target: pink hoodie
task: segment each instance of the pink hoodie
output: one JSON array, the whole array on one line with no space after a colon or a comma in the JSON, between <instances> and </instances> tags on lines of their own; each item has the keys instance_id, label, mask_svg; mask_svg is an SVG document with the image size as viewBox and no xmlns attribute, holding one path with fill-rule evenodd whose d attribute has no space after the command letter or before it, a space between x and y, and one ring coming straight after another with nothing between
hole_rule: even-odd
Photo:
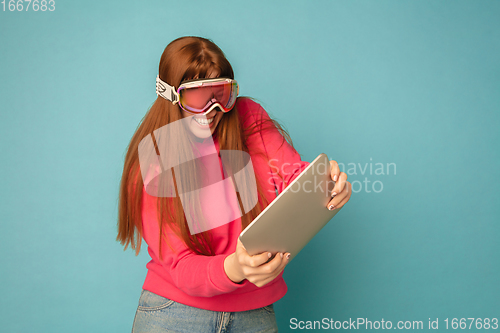
<instances>
[{"instance_id":1,"label":"pink hoodie","mask_svg":"<svg viewBox=\"0 0 500 333\"><path fill-rule=\"evenodd\" d=\"M281 274L271 282L260 288L246 280L239 284L232 282L225 273L223 264L226 257L235 251L238 237L241 231L241 219L239 218L210 230L213 237L213 244L216 252L215 256L196 255L171 231L165 233L170 245L162 243L162 259L160 262L158 248L159 230L156 211L156 198L147 194L143 187L142 215L143 237L147 244L151 259L146 266L149 270L142 288L159 295L183 304L207 310L230 312L250 310L266 306L279 300L286 294L287 287ZM255 174L261 181L267 199L271 201L276 197L275 184L280 193L309 163L301 160L300 155L285 141L281 147L283 136L274 128L250 136L247 141ZM238 99L236 109L245 127L259 119L269 119L268 114L260 105L247 98ZM209 214L217 210L217 200L226 196L222 191L210 194L211 199L208 206L202 204L202 209ZM268 156L269 162L254 152L262 152ZM219 151L218 140L214 138L215 148ZM283 180L275 173L279 170L283 176Z\"/></svg>"}]
</instances>

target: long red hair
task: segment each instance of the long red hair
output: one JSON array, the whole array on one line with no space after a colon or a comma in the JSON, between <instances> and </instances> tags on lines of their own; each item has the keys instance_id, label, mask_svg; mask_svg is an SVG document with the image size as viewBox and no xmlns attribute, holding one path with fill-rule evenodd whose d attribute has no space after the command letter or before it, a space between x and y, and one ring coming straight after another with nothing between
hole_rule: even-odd
<instances>
[{"instance_id":1,"label":"long red hair","mask_svg":"<svg viewBox=\"0 0 500 333\"><path fill-rule=\"evenodd\" d=\"M138 148L142 139L152 134L155 130L175 121L182 119L181 108L159 96L141 121L128 146L119 191L118 232L117 241L124 245L126 250L129 244L136 252L136 256L140 252L142 237L142 189L144 185L140 170ZM182 81L194 78L206 78L213 74L234 79L233 69L222 51L210 40L199 37L181 37L171 42L165 49L161 57L159 68L160 79L175 87L179 86ZM159 228L162 236L164 227L168 225L183 241L193 252L203 255L215 255L211 242L210 230L192 235L189 230L180 197L158 197L156 203ZM236 107L229 112L223 115L213 135L217 136L220 150L235 150L242 151L252 154L246 144L246 140L249 136L272 126L278 129L283 136L283 143L285 139L293 146L289 135L275 120L271 119L252 124L244 129L239 117ZM242 230L269 204L264 194L261 184L262 180L257 179L258 202L256 206L241 217ZM162 240L169 242L166 238L159 237L160 259Z\"/></svg>"}]
</instances>

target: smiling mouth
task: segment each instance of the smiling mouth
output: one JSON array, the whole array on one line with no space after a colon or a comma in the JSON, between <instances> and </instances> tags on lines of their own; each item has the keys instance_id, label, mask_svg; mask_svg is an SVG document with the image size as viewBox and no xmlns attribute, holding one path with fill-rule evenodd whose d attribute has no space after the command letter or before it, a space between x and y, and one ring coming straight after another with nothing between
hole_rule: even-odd
<instances>
[{"instance_id":1,"label":"smiling mouth","mask_svg":"<svg viewBox=\"0 0 500 333\"><path fill-rule=\"evenodd\" d=\"M215 117L213 117L209 119L202 118L198 118L194 117L194 120L199 124L203 126L206 126L212 123L213 122Z\"/></svg>"}]
</instances>

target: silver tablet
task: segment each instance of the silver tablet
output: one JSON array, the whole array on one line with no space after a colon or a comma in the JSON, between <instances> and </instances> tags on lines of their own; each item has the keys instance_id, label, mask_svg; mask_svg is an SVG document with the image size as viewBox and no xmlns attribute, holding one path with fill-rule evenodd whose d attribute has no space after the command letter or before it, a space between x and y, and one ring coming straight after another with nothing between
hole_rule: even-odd
<instances>
[{"instance_id":1,"label":"silver tablet","mask_svg":"<svg viewBox=\"0 0 500 333\"><path fill-rule=\"evenodd\" d=\"M327 205L331 198L331 193L335 184L331 178L329 159L326 154L321 154L274 199L241 233L239 237L244 246L249 254L253 255L268 251L274 254L278 252L289 252L291 261L313 237L334 217L340 209L328 210Z\"/></svg>"}]
</instances>

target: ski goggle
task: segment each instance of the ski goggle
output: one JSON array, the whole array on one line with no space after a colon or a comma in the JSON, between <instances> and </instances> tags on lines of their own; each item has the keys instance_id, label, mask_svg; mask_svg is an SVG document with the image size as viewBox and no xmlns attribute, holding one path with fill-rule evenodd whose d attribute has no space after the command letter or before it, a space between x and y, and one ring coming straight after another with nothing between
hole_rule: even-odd
<instances>
[{"instance_id":1,"label":"ski goggle","mask_svg":"<svg viewBox=\"0 0 500 333\"><path fill-rule=\"evenodd\" d=\"M178 103L181 109L192 114L201 114L205 115L218 106L224 112L230 111L234 106L239 90L238 84L235 80L227 78L203 79L191 80L183 82L177 90L163 81L157 75L156 84L156 94L170 101L174 104Z\"/></svg>"}]
</instances>

